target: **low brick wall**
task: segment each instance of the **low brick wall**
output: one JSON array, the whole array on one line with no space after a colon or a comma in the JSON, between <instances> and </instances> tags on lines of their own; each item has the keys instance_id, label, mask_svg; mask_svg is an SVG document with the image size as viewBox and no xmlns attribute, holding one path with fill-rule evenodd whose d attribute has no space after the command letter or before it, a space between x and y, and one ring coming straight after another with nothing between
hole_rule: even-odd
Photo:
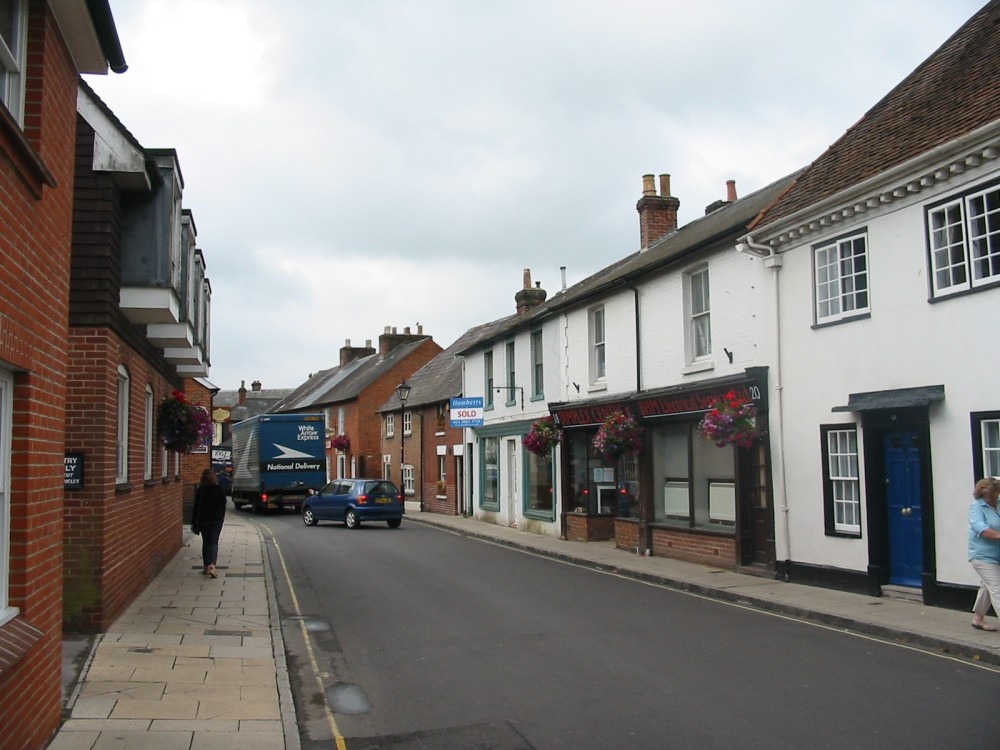
<instances>
[{"instance_id":1,"label":"low brick wall","mask_svg":"<svg viewBox=\"0 0 1000 750\"><path fill-rule=\"evenodd\" d=\"M616 548L623 550L634 551L639 548L640 544L639 539L639 524L638 519L624 518L616 518L614 523Z\"/></svg>"},{"instance_id":2,"label":"low brick wall","mask_svg":"<svg viewBox=\"0 0 1000 750\"><path fill-rule=\"evenodd\" d=\"M660 527L652 529L652 555L678 559L730 569L737 565L736 554L736 543L734 537L677 530Z\"/></svg>"},{"instance_id":3,"label":"low brick wall","mask_svg":"<svg viewBox=\"0 0 1000 750\"><path fill-rule=\"evenodd\" d=\"M570 512L566 514L566 537L567 541L584 542L604 541L615 539L615 517L608 515L591 515Z\"/></svg>"}]
</instances>

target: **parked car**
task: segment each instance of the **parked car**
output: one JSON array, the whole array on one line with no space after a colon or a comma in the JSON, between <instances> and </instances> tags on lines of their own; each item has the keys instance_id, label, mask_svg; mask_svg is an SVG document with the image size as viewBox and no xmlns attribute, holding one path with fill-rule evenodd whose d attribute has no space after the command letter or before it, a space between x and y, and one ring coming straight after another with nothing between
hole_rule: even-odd
<instances>
[{"instance_id":1,"label":"parked car","mask_svg":"<svg viewBox=\"0 0 1000 750\"><path fill-rule=\"evenodd\" d=\"M385 521L390 528L399 528L404 514L404 502L402 494L392 482L384 479L356 478L332 480L318 492L308 497L302 507L302 519L307 526L316 526L320 520L341 521L347 528L354 529L359 527L362 522Z\"/></svg>"}]
</instances>

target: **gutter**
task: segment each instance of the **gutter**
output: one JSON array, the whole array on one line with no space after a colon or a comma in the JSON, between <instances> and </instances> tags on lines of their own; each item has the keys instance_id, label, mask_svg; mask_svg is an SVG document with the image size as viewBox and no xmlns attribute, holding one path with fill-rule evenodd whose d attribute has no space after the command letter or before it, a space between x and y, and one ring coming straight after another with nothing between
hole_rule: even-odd
<instances>
[{"instance_id":1,"label":"gutter","mask_svg":"<svg viewBox=\"0 0 1000 750\"><path fill-rule=\"evenodd\" d=\"M103 51L107 59L110 69L116 73L122 74L128 69L110 6L110 0L86 0L86 5Z\"/></svg>"}]
</instances>

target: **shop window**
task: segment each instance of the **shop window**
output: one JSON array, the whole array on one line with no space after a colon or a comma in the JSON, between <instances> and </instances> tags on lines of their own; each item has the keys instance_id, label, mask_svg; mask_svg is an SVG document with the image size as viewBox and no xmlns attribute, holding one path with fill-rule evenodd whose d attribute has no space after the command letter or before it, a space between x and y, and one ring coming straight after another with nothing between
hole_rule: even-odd
<instances>
[{"instance_id":1,"label":"shop window","mask_svg":"<svg viewBox=\"0 0 1000 750\"><path fill-rule=\"evenodd\" d=\"M480 505L485 509L498 511L500 507L499 496L499 437L487 437L482 440L482 448L483 454L482 459L483 473Z\"/></svg>"},{"instance_id":2,"label":"shop window","mask_svg":"<svg viewBox=\"0 0 1000 750\"><path fill-rule=\"evenodd\" d=\"M630 484L627 476L637 477L636 457L624 457L618 462L608 462L593 450L592 444L594 432L573 431L564 438L563 450L569 464L569 482L566 505L567 510L595 515L601 514L621 516L638 515L638 488L637 481Z\"/></svg>"},{"instance_id":3,"label":"shop window","mask_svg":"<svg viewBox=\"0 0 1000 750\"><path fill-rule=\"evenodd\" d=\"M737 489L735 478L736 456L733 447L719 448L696 432L691 423L676 423L656 427L651 431L654 479L658 488L653 515L654 523L693 528L732 530L736 524Z\"/></svg>"},{"instance_id":4,"label":"shop window","mask_svg":"<svg viewBox=\"0 0 1000 750\"><path fill-rule=\"evenodd\" d=\"M541 457L527 451L523 451L526 457L526 469L527 473L526 484L528 494L525 511L527 515L538 517L548 520L554 519L554 498L553 465L551 457Z\"/></svg>"}]
</instances>

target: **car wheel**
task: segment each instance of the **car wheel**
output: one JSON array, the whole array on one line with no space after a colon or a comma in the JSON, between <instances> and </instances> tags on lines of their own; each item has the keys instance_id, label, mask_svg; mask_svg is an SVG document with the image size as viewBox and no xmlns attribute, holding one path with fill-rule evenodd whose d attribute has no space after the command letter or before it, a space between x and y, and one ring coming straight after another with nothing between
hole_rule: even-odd
<instances>
[{"instance_id":1,"label":"car wheel","mask_svg":"<svg viewBox=\"0 0 1000 750\"><path fill-rule=\"evenodd\" d=\"M311 508L303 508L302 513L302 519L305 525L310 526L314 526L318 524L318 520L315 516Z\"/></svg>"},{"instance_id":2,"label":"car wheel","mask_svg":"<svg viewBox=\"0 0 1000 750\"><path fill-rule=\"evenodd\" d=\"M354 529L360 527L361 523L355 511L351 509L346 511L344 523L347 528Z\"/></svg>"},{"instance_id":3,"label":"car wheel","mask_svg":"<svg viewBox=\"0 0 1000 750\"><path fill-rule=\"evenodd\" d=\"M386 521L389 528L395 529L401 527L401 519L391 519Z\"/></svg>"}]
</instances>

